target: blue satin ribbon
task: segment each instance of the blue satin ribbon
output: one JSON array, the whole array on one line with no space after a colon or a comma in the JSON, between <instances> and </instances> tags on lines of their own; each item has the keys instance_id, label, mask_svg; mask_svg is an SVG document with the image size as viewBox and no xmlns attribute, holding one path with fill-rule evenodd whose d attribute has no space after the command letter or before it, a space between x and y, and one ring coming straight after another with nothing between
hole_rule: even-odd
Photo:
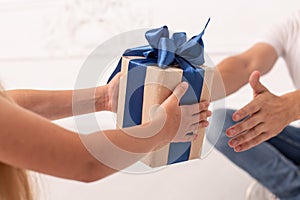
<instances>
[{"instance_id":1,"label":"blue satin ribbon","mask_svg":"<svg viewBox=\"0 0 300 200\"><path fill-rule=\"evenodd\" d=\"M210 20L209 19L201 33L193 37L187 41L186 33L182 32L174 33L170 39L167 26L147 31L145 35L149 45L140 47L133 48L126 50L123 56L140 56L145 58L143 59L131 59L128 66L128 72L124 115L123 120L123 128L141 124L142 116L142 108L144 92L144 88L143 88L146 75L146 67L155 65L164 69L173 65L176 65L183 70L183 74L182 81L188 82L190 87L180 101L180 105L186 105L195 103L200 101L201 92L203 83L204 71L200 66L204 63L204 45L202 37ZM191 142L186 142L184 143L171 143L167 165L183 161L188 160L191 146ZM108 83L119 72L121 71L121 58L116 68L110 77Z\"/></svg>"}]
</instances>

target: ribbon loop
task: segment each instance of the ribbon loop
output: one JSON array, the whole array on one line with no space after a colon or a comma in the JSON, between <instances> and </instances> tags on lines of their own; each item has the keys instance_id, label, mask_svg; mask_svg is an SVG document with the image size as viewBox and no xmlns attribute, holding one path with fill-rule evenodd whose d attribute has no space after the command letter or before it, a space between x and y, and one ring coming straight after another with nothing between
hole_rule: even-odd
<instances>
[{"instance_id":1,"label":"ribbon loop","mask_svg":"<svg viewBox=\"0 0 300 200\"><path fill-rule=\"evenodd\" d=\"M174 40L174 42L177 48L178 48L182 45L187 41L186 33L184 32L176 32L178 33L174 33L172 37L172 40Z\"/></svg>"},{"instance_id":2,"label":"ribbon loop","mask_svg":"<svg viewBox=\"0 0 300 200\"><path fill-rule=\"evenodd\" d=\"M167 26L163 26L163 27L155 29L150 30L146 32L145 36L150 46L154 49L158 49L159 45L159 42L161 38L169 38L169 33L168 28Z\"/></svg>"},{"instance_id":3,"label":"ribbon loop","mask_svg":"<svg viewBox=\"0 0 300 200\"><path fill-rule=\"evenodd\" d=\"M162 68L166 68L171 64L174 62L175 58L176 44L175 46L174 40L172 40L168 38L160 38L159 42L158 55L158 66L160 66Z\"/></svg>"},{"instance_id":4,"label":"ribbon loop","mask_svg":"<svg viewBox=\"0 0 300 200\"><path fill-rule=\"evenodd\" d=\"M167 25L157 29L153 29L146 32L145 36L149 44L152 49L147 51L142 52L144 57L151 58L156 58L158 66L162 68L166 68L170 65L175 64L179 64L179 67L185 68L183 67L189 65L192 67L196 67L202 65L204 62L204 45L202 37L209 22L210 22L210 18L209 18L204 28L200 34L193 37L187 41L186 33L182 32L173 33L172 38L169 38L169 31ZM183 64L184 66L180 66Z\"/></svg>"}]
</instances>

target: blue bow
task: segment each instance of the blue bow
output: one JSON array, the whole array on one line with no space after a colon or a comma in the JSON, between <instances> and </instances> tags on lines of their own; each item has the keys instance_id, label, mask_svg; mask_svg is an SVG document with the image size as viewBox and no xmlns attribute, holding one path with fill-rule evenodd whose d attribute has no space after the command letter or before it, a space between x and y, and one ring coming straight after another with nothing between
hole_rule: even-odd
<instances>
[{"instance_id":1,"label":"blue bow","mask_svg":"<svg viewBox=\"0 0 300 200\"><path fill-rule=\"evenodd\" d=\"M173 34L171 38L169 38L169 31L167 25L160 28L150 30L146 32L145 36L149 44L150 45L146 46L129 49L123 54L126 56L142 56L148 58L153 58L157 60L157 65L161 68L166 68L171 65L178 64L180 68L185 69L189 66L195 67L200 66L204 63L204 44L202 40L202 36L203 36L206 28L210 22L210 18L209 18L203 30L200 34L193 37L187 41L186 32L178 32Z\"/></svg>"},{"instance_id":2,"label":"blue bow","mask_svg":"<svg viewBox=\"0 0 300 200\"><path fill-rule=\"evenodd\" d=\"M202 38L207 27L210 21L210 17L201 33L193 37L187 41L186 33L182 32L178 32L173 34L171 40L169 37L169 33L167 25L157 29L153 29L146 32L145 36L149 44L150 45L127 49L123 55L124 56L140 56L145 57L152 62L154 60L153 64L157 64L161 68L166 68L171 65L178 64L178 66L184 70L191 67L194 68L200 66L204 63L204 44ZM121 61L119 61L118 65L108 80L109 83L113 77L121 70Z\"/></svg>"}]
</instances>

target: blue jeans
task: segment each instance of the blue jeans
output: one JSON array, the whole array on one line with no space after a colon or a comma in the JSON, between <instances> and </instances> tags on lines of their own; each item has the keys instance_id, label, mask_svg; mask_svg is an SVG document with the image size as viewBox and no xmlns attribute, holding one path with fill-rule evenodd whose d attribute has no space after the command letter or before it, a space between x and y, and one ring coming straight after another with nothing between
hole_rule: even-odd
<instances>
[{"instance_id":1,"label":"blue jeans","mask_svg":"<svg viewBox=\"0 0 300 200\"><path fill-rule=\"evenodd\" d=\"M214 138L217 134L212 132L216 129L212 127L222 126L222 131L215 146L218 150L238 166L250 174L254 178L282 200L300 200L300 128L296 128L292 126L288 126L277 136L247 151L238 153L234 152L228 145L229 138L225 134L227 128L230 127L236 123L232 120L232 115L236 110L217 110L213 112L214 117L211 123L212 128L209 130L208 137L209 140ZM225 112L225 122L223 125L224 114Z\"/></svg>"}]
</instances>

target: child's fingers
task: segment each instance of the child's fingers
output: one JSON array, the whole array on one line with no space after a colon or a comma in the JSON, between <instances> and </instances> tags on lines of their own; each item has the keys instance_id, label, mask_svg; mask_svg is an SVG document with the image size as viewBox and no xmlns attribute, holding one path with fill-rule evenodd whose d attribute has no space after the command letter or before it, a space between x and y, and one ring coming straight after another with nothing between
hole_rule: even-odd
<instances>
[{"instance_id":1,"label":"child's fingers","mask_svg":"<svg viewBox=\"0 0 300 200\"><path fill-rule=\"evenodd\" d=\"M209 123L207 120L203 120L203 121L196 123L192 124L187 131L187 133L191 132L196 133L197 130L201 128L205 128L208 127Z\"/></svg>"},{"instance_id":2,"label":"child's fingers","mask_svg":"<svg viewBox=\"0 0 300 200\"><path fill-rule=\"evenodd\" d=\"M191 122L192 124L201 122L201 121L205 120L212 115L212 112L208 110L207 111L203 111L199 113L192 115Z\"/></svg>"},{"instance_id":3,"label":"child's fingers","mask_svg":"<svg viewBox=\"0 0 300 200\"><path fill-rule=\"evenodd\" d=\"M194 113L199 113L203 111L208 110L208 109L210 102L208 101L201 101L200 103L196 103L192 105L190 105L191 113L196 114Z\"/></svg>"},{"instance_id":4,"label":"child's fingers","mask_svg":"<svg viewBox=\"0 0 300 200\"><path fill-rule=\"evenodd\" d=\"M195 140L197 136L196 134L192 134L188 135L185 135L181 137L178 137L173 140L173 142L191 142Z\"/></svg>"},{"instance_id":5,"label":"child's fingers","mask_svg":"<svg viewBox=\"0 0 300 200\"><path fill-rule=\"evenodd\" d=\"M189 115L193 115L201 113L201 112L206 111L208 110L209 102L205 101L207 102L203 102L190 105L182 105L180 106L181 110L184 115L184 116Z\"/></svg>"}]
</instances>

